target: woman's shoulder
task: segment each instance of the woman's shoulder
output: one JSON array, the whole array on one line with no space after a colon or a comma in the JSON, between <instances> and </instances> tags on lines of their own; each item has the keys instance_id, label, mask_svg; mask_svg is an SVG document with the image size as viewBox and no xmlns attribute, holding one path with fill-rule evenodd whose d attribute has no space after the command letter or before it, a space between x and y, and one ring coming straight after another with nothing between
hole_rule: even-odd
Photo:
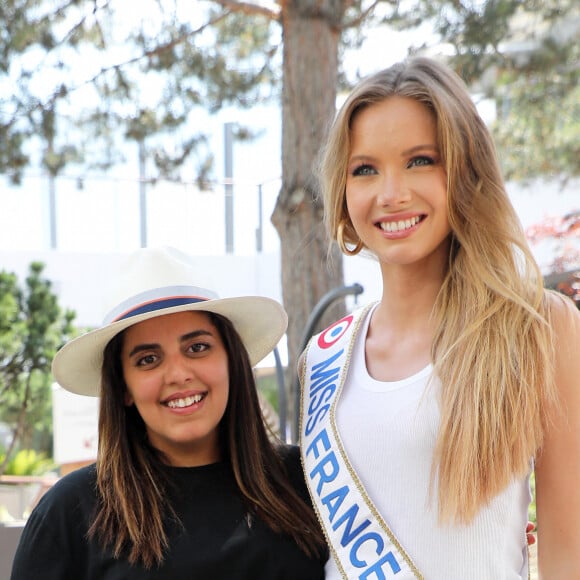
<instances>
[{"instance_id":1,"label":"woman's shoulder","mask_svg":"<svg viewBox=\"0 0 580 580\"><path fill-rule=\"evenodd\" d=\"M555 382L558 400L558 405L546 405L548 416L541 449L535 465L536 488L538 495L538 528L542 530L541 542L545 550L543 557L546 569L561 569L563 555L569 564L576 563L580 543L574 533L580 513L580 504L577 487L580 476L580 388L578 380L580 373L580 311L568 297L547 291L546 298L548 319L553 330L553 351Z\"/></svg>"},{"instance_id":2,"label":"woman's shoulder","mask_svg":"<svg viewBox=\"0 0 580 580\"><path fill-rule=\"evenodd\" d=\"M83 551L86 547L85 539L96 496L95 485L96 473L94 465L83 468L64 476L53 485L42 497L31 513L22 532L18 548L14 557L12 578L78 578Z\"/></svg>"},{"instance_id":3,"label":"woman's shoulder","mask_svg":"<svg viewBox=\"0 0 580 580\"><path fill-rule=\"evenodd\" d=\"M570 335L580 338L580 311L575 303L568 297L559 292L547 290L545 294L545 302L546 306L552 326L556 335L562 332L565 332Z\"/></svg>"},{"instance_id":4,"label":"woman's shoulder","mask_svg":"<svg viewBox=\"0 0 580 580\"><path fill-rule=\"evenodd\" d=\"M287 467L300 466L300 450L298 445L282 443L277 446L278 453Z\"/></svg>"},{"instance_id":5,"label":"woman's shoulder","mask_svg":"<svg viewBox=\"0 0 580 580\"><path fill-rule=\"evenodd\" d=\"M300 452L300 448L296 445L288 444L280 444L278 447L278 452L284 464L290 478L295 485L297 482L304 483L304 478Z\"/></svg>"},{"instance_id":6,"label":"woman's shoulder","mask_svg":"<svg viewBox=\"0 0 580 580\"><path fill-rule=\"evenodd\" d=\"M577 379L580 373L580 311L571 299L559 293L553 292L546 292L546 301L549 320L553 333L556 381L559 386L560 395L566 398L574 395L578 397Z\"/></svg>"},{"instance_id":7,"label":"woman's shoulder","mask_svg":"<svg viewBox=\"0 0 580 580\"><path fill-rule=\"evenodd\" d=\"M353 320L361 320L367 317L375 310L378 305L378 300L370 303L360 306L341 318L336 320L324 329L311 337L306 346L300 354L297 363L297 372L301 377L306 363L306 355L309 348L313 343L320 342L328 344L327 340L332 344L344 335L346 331L352 324ZM360 331L362 325L356 324L355 334Z\"/></svg>"},{"instance_id":8,"label":"woman's shoulder","mask_svg":"<svg viewBox=\"0 0 580 580\"><path fill-rule=\"evenodd\" d=\"M87 485L93 486L96 481L96 464L93 463L70 472L59 479L52 488L57 488L59 492L70 491L74 489L86 489Z\"/></svg>"},{"instance_id":9,"label":"woman's shoulder","mask_svg":"<svg viewBox=\"0 0 580 580\"><path fill-rule=\"evenodd\" d=\"M78 469L60 478L43 496L38 504L37 508L45 511L58 506L88 505L93 503L89 499L96 497L96 466L93 464Z\"/></svg>"}]
</instances>

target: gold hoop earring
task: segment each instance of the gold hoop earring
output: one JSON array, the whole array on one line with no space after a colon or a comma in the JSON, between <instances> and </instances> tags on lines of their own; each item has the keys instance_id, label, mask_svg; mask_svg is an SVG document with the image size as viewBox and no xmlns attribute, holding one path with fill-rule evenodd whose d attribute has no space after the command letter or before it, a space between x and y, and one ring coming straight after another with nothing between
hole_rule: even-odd
<instances>
[{"instance_id":1,"label":"gold hoop earring","mask_svg":"<svg viewBox=\"0 0 580 580\"><path fill-rule=\"evenodd\" d=\"M349 248L346 244L344 240L344 236L345 220L338 223L336 235L336 240L341 251L345 254L350 256L354 256L358 254L364 247L363 242L359 239L356 244L354 248Z\"/></svg>"}]
</instances>

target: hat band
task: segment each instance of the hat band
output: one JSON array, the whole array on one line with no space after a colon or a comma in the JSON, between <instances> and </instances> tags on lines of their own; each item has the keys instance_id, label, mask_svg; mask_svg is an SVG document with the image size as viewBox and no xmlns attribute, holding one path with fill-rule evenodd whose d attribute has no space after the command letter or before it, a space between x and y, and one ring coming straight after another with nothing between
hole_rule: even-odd
<instances>
[{"instance_id":1,"label":"hat band","mask_svg":"<svg viewBox=\"0 0 580 580\"><path fill-rule=\"evenodd\" d=\"M219 298L216 293L206 289L189 285L174 285L168 286L153 288L134 294L122 301L104 317L103 326L140 314L177 306L196 303Z\"/></svg>"},{"instance_id":2,"label":"hat band","mask_svg":"<svg viewBox=\"0 0 580 580\"><path fill-rule=\"evenodd\" d=\"M209 299L205 298L186 296L174 296L141 304L127 311L113 319L114 322L127 319L138 315L179 306L207 301Z\"/></svg>"}]
</instances>

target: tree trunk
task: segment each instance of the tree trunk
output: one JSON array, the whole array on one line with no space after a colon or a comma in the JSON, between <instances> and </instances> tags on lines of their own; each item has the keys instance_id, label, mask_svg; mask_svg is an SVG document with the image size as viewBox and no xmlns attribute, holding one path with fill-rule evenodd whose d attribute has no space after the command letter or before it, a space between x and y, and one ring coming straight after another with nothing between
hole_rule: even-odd
<instances>
[{"instance_id":1,"label":"tree trunk","mask_svg":"<svg viewBox=\"0 0 580 580\"><path fill-rule=\"evenodd\" d=\"M301 340L309 316L321 297L331 290L344 284L341 254L335 245L328 261L328 243L322 220L323 211L317 182L313 170L329 124L335 112L338 68L338 45L340 37L340 27L344 6L342 0L288 0L282 3L283 50L282 123L282 186L272 218L281 242L282 291L284 304L289 316L288 339L288 370L286 378L290 419L294 418L293 400L295 394L291 392Z\"/></svg>"}]
</instances>

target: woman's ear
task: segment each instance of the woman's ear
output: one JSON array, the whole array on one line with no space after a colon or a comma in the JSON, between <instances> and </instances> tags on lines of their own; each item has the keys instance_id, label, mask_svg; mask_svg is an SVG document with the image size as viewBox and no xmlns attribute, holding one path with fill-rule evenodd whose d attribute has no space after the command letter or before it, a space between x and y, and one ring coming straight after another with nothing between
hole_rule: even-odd
<instances>
[{"instance_id":1,"label":"woman's ear","mask_svg":"<svg viewBox=\"0 0 580 580\"><path fill-rule=\"evenodd\" d=\"M133 397L132 396L128 390L125 390L124 398L125 406L129 407L133 405L134 403Z\"/></svg>"}]
</instances>

